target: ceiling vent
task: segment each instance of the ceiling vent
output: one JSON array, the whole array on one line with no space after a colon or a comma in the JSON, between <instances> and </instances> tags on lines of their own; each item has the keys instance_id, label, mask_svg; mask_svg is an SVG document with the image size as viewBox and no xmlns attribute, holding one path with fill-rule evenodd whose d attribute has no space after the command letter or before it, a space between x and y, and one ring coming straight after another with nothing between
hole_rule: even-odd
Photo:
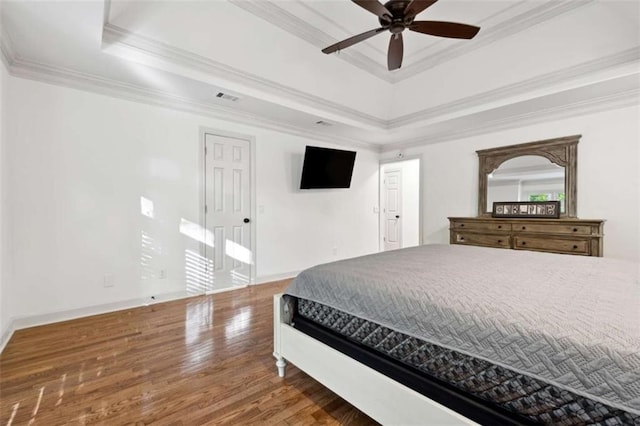
<instances>
[{"instance_id":1,"label":"ceiling vent","mask_svg":"<svg viewBox=\"0 0 640 426\"><path fill-rule=\"evenodd\" d=\"M231 95L226 93L220 92L219 91L216 95L216 97L221 99L228 100L234 102L238 101L240 98L236 96Z\"/></svg>"},{"instance_id":2,"label":"ceiling vent","mask_svg":"<svg viewBox=\"0 0 640 426\"><path fill-rule=\"evenodd\" d=\"M322 126L328 127L333 125L332 124L328 122L321 120L318 121L317 120L315 124Z\"/></svg>"}]
</instances>

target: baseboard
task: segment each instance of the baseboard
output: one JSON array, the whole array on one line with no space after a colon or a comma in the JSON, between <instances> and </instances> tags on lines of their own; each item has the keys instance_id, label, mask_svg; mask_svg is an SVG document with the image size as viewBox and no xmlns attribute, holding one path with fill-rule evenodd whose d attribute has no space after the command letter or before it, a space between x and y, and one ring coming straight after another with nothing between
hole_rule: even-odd
<instances>
[{"instance_id":1,"label":"baseboard","mask_svg":"<svg viewBox=\"0 0 640 426\"><path fill-rule=\"evenodd\" d=\"M279 274L268 275L256 277L255 281L251 284L257 285L271 283L271 282L294 278L301 272L299 270L290 272Z\"/></svg>"},{"instance_id":2,"label":"baseboard","mask_svg":"<svg viewBox=\"0 0 640 426\"><path fill-rule=\"evenodd\" d=\"M200 296L197 294L190 294L184 291L168 293L151 297L139 298L75 309L25 317L15 317L9 319L9 324L0 337L0 355L15 331L22 329L80 318L123 310L192 297ZM281 274L258 277L253 284L265 284L271 282L292 278L296 276L299 272L291 272ZM226 289L207 292L207 295L212 294L240 289L247 286L241 287L233 287Z\"/></svg>"},{"instance_id":3,"label":"baseboard","mask_svg":"<svg viewBox=\"0 0 640 426\"><path fill-rule=\"evenodd\" d=\"M0 355L4 349L12 336L15 330L14 323L14 321L10 319L7 327L2 333L0 336Z\"/></svg>"},{"instance_id":4,"label":"baseboard","mask_svg":"<svg viewBox=\"0 0 640 426\"><path fill-rule=\"evenodd\" d=\"M122 301L56 312L38 315L10 318L7 330L2 334L0 344L0 355L16 330L81 318L96 315L145 306L191 297L198 296L197 294L190 294L184 291L180 291L158 295L158 296L131 299Z\"/></svg>"}]
</instances>

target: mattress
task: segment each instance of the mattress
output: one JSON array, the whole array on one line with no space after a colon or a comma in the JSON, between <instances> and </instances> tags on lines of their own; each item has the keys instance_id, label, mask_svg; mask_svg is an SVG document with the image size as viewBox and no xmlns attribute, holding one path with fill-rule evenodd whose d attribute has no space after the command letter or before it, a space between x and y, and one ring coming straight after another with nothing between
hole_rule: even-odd
<instances>
[{"instance_id":1,"label":"mattress","mask_svg":"<svg viewBox=\"0 0 640 426\"><path fill-rule=\"evenodd\" d=\"M454 245L430 245L381 253L317 266L302 272L287 290L287 294L326 306L417 340L482 361L528 379L533 379L606 407L631 414L634 423L640 413L640 271L637 264L615 260Z\"/></svg>"},{"instance_id":2,"label":"mattress","mask_svg":"<svg viewBox=\"0 0 640 426\"><path fill-rule=\"evenodd\" d=\"M296 317L300 316L331 330L352 341L361 344L431 377L447 383L467 394L535 423L570 425L640 425L640 416L601 403L505 368L486 361L426 342L377 324L306 299L297 299L294 309Z\"/></svg>"}]
</instances>

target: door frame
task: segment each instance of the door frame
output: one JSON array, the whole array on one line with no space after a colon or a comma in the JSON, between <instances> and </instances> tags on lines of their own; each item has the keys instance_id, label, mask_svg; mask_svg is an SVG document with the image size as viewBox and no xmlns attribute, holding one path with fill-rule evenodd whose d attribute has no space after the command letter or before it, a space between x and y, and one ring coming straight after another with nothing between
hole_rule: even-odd
<instances>
[{"instance_id":1,"label":"door frame","mask_svg":"<svg viewBox=\"0 0 640 426\"><path fill-rule=\"evenodd\" d=\"M402 168L393 168L385 169L383 174L381 172L380 181L381 189L380 200L381 206L380 210L384 207L386 209L388 202L387 197L386 199L387 193L385 179L385 175L390 172L394 172L399 173L399 177L400 185L399 183L400 195L400 203L399 207L401 219L404 219L404 215L402 207L402 202L403 198L402 191L403 173ZM388 230L386 229L388 221L386 211L380 211L380 233L381 233L380 237L381 251L387 251L384 238L387 236ZM402 225L403 221L401 220L399 229L398 242L399 248L403 247ZM388 164L394 164L393 162ZM381 171L383 165L381 165Z\"/></svg>"},{"instance_id":2,"label":"door frame","mask_svg":"<svg viewBox=\"0 0 640 426\"><path fill-rule=\"evenodd\" d=\"M207 134L246 141L249 142L250 156L250 201L251 205L250 210L250 216L251 220L250 225L251 239L250 237L253 259L253 263L250 267L250 276L249 285L254 285L256 281L257 259L257 255L256 220L257 216L256 195L256 150L256 136L207 127L200 126L199 133L199 162L200 166L199 179L200 194L199 205L199 222L203 228L203 241L206 241L206 233L207 227L205 210L206 200L206 160L205 151ZM205 243L199 242L199 254L208 259L208 254ZM236 289L240 287L231 287L226 289L216 290L208 289L204 294L212 294Z\"/></svg>"},{"instance_id":3,"label":"door frame","mask_svg":"<svg viewBox=\"0 0 640 426\"><path fill-rule=\"evenodd\" d=\"M382 220L382 208L383 192L384 188L383 183L383 166L394 163L401 163L405 161L418 160L419 168L418 197L418 241L419 245L424 244L423 233L423 212L424 208L423 203L424 199L423 195L424 191L424 164L422 154L417 154L415 155L398 157L392 158L380 159L378 173L379 177L378 182L378 213L379 217L378 224L378 234L379 252L384 251L383 238L384 230Z\"/></svg>"}]
</instances>

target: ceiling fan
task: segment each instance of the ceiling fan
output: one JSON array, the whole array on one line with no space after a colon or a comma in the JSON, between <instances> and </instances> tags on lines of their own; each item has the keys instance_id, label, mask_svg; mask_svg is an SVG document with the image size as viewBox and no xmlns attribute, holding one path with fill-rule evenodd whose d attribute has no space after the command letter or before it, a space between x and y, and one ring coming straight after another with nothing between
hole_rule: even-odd
<instances>
[{"instance_id":1,"label":"ceiling fan","mask_svg":"<svg viewBox=\"0 0 640 426\"><path fill-rule=\"evenodd\" d=\"M351 0L356 4L377 16L381 27L356 35L325 48L322 52L328 54L344 49L374 36L387 30L391 32L388 54L388 67L389 71L401 68L403 56L403 43L402 32L406 29L416 32L442 37L464 39L471 39L480 31L479 27L460 23L437 21L414 21L415 17L439 0L390 0L383 5L377 0Z\"/></svg>"}]
</instances>

